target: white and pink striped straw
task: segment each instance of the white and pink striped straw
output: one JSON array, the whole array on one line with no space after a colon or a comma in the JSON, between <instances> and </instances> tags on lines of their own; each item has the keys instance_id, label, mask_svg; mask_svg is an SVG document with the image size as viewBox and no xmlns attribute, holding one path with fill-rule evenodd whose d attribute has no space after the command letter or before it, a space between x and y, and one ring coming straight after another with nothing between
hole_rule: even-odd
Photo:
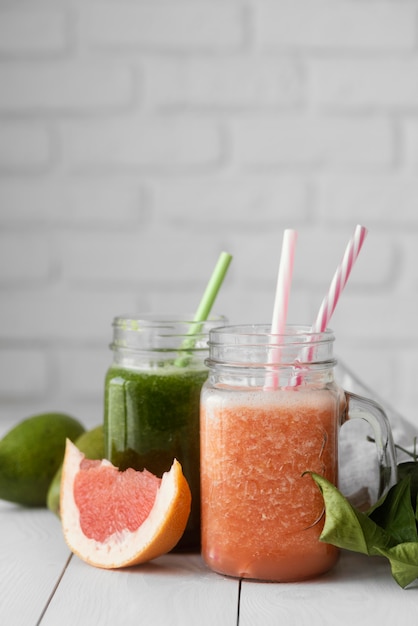
<instances>
[{"instance_id":1,"label":"white and pink striped straw","mask_svg":"<svg viewBox=\"0 0 418 626\"><path fill-rule=\"evenodd\" d=\"M357 224L354 234L347 244L343 258L334 275L328 291L322 302L317 316L310 330L311 333L320 333L325 331L353 268L355 262L360 252L367 234L367 229L363 226ZM303 361L308 362L312 359L313 348L311 347L304 356ZM296 384L300 384L300 374L296 379Z\"/></svg>"},{"instance_id":2,"label":"white and pink striped straw","mask_svg":"<svg viewBox=\"0 0 418 626\"><path fill-rule=\"evenodd\" d=\"M277 281L271 328L271 335L281 335L285 332L287 318L289 297L293 272L294 258L297 235L297 231L287 228L284 232ZM269 376L264 388L267 389L277 388L278 382L277 372L272 371ZM269 352L269 363L280 363L280 346L278 342L276 347Z\"/></svg>"},{"instance_id":3,"label":"white and pink striped straw","mask_svg":"<svg viewBox=\"0 0 418 626\"><path fill-rule=\"evenodd\" d=\"M360 252L367 233L367 229L361 225L357 225L353 236L348 243L341 263L338 267L333 278L328 292L322 302L316 319L311 329L311 332L324 332L328 324L349 277L355 262Z\"/></svg>"}]
</instances>

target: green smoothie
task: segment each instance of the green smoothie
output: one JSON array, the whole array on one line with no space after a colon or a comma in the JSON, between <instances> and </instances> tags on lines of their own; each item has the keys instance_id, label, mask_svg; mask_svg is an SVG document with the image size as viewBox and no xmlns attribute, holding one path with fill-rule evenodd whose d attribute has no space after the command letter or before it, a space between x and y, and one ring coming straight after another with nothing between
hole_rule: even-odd
<instances>
[{"instance_id":1,"label":"green smoothie","mask_svg":"<svg viewBox=\"0 0 418 626\"><path fill-rule=\"evenodd\" d=\"M105 408L104 429L106 457L115 465L121 469L132 467L139 470L146 469L159 476L170 469L174 458L180 462L192 493L192 507L188 525L178 548L185 550L197 550L200 545L200 463L199 418L200 390L207 377L207 370L203 365L196 369L189 367L178 367L167 362L160 367L145 369L132 369L118 365L112 365L107 372L105 384Z\"/></svg>"}]
</instances>

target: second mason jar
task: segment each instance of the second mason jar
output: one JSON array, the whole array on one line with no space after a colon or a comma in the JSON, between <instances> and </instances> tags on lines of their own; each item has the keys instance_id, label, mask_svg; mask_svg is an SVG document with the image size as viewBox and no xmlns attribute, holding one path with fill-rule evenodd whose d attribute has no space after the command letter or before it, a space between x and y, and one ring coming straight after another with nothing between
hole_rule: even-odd
<instances>
[{"instance_id":1,"label":"second mason jar","mask_svg":"<svg viewBox=\"0 0 418 626\"><path fill-rule=\"evenodd\" d=\"M197 551L200 546L199 397L202 385L206 379L208 370L204 363L208 353L207 341L210 329L226 321L221 316L205 322L187 321L188 316L159 315L117 316L113 322L113 362L107 372L105 381L104 418L105 456L115 465L121 469L132 467L139 470L145 469L159 476L170 469L174 458L180 462L192 493L192 507L188 525L177 549Z\"/></svg>"},{"instance_id":2,"label":"second mason jar","mask_svg":"<svg viewBox=\"0 0 418 626\"><path fill-rule=\"evenodd\" d=\"M315 332L306 326L288 326L282 335L273 335L268 325L242 325L211 330L209 341L209 376L202 389L201 410L202 555L208 566L219 573L244 578L285 582L304 580L326 572L338 559L338 549L319 540L324 524L324 504L322 496L308 472L316 472L336 485L338 481L338 443L340 427L353 418L366 420L373 430L377 456L376 471L379 481L378 497L396 481L396 464L390 425L382 409L374 402L343 390L334 380L333 331Z\"/></svg>"}]
</instances>

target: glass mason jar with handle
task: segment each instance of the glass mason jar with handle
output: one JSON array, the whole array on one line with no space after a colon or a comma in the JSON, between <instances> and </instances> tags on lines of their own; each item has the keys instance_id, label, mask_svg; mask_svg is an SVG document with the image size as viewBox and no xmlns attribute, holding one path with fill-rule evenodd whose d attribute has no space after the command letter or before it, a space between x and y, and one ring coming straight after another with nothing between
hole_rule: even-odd
<instances>
[{"instance_id":1,"label":"glass mason jar with handle","mask_svg":"<svg viewBox=\"0 0 418 626\"><path fill-rule=\"evenodd\" d=\"M382 409L374 402L344 391L334 380L333 334L331 330L312 334L308 327L288 326L284 335L272 336L267 325L219 327L210 332L208 365L210 371L201 393L201 464L202 554L207 566L220 573L238 577L275 581L298 581L329 571L338 558L338 548L319 541L324 521L324 505L322 495L308 472L316 472L338 485L338 442L340 426L348 420L358 417L367 420L373 430L380 473L379 496L396 481L396 462L390 426Z\"/></svg>"}]
</instances>

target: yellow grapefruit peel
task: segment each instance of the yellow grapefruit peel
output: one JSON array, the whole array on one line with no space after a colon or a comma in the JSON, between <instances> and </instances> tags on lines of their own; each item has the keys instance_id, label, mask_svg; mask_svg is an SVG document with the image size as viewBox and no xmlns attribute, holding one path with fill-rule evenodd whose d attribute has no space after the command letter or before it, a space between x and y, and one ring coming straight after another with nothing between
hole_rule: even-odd
<instances>
[{"instance_id":1,"label":"yellow grapefruit peel","mask_svg":"<svg viewBox=\"0 0 418 626\"><path fill-rule=\"evenodd\" d=\"M164 473L152 508L148 516L140 526L134 531L127 530L113 533L102 542L86 537L80 525L80 514L74 498L74 481L85 456L71 441L67 439L63 466L60 499L61 521L65 540L71 551L81 559L93 566L108 569L122 568L147 562L170 551L177 544L185 529L190 512L191 502L191 494L189 486L183 474L181 465L175 458L169 472ZM113 467L109 461L103 459L100 465Z\"/></svg>"}]
</instances>

